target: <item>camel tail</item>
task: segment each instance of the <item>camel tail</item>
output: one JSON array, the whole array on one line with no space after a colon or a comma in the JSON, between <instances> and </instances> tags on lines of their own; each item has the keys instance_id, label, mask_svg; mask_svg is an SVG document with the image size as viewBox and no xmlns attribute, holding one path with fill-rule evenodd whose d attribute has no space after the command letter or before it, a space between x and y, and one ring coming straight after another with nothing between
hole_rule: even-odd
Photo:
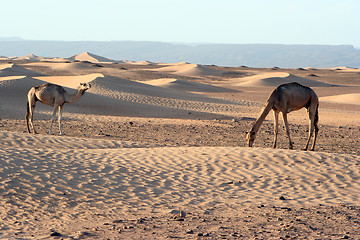
<instances>
[{"instance_id":1,"label":"camel tail","mask_svg":"<svg viewBox=\"0 0 360 240\"><path fill-rule=\"evenodd\" d=\"M315 119L314 120L315 126L317 126L319 121L318 110L319 105L318 104L316 108Z\"/></svg>"}]
</instances>

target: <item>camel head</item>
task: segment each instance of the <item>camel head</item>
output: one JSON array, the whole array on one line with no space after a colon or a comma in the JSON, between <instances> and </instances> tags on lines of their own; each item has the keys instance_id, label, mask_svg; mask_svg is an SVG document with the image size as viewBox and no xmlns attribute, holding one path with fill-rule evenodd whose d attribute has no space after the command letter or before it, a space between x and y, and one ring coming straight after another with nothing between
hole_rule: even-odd
<instances>
[{"instance_id":1,"label":"camel head","mask_svg":"<svg viewBox=\"0 0 360 240\"><path fill-rule=\"evenodd\" d=\"M80 83L80 89L81 89L85 91L91 88L91 85L87 83Z\"/></svg>"},{"instance_id":2,"label":"camel head","mask_svg":"<svg viewBox=\"0 0 360 240\"><path fill-rule=\"evenodd\" d=\"M80 83L79 90L82 94L84 94L86 90L87 90L91 88L91 85L88 83Z\"/></svg>"},{"instance_id":3,"label":"camel head","mask_svg":"<svg viewBox=\"0 0 360 240\"><path fill-rule=\"evenodd\" d=\"M246 139L248 143L249 147L252 147L254 141L256 137L256 133L255 131L251 131L247 133Z\"/></svg>"}]
</instances>

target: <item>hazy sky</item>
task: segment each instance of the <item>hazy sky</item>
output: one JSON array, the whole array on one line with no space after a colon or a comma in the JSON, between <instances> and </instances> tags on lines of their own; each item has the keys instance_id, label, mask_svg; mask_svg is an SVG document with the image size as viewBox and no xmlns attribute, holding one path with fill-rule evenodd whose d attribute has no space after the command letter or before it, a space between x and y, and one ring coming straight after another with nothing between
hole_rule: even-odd
<instances>
[{"instance_id":1,"label":"hazy sky","mask_svg":"<svg viewBox=\"0 0 360 240\"><path fill-rule=\"evenodd\" d=\"M360 47L360 0L354 0L220 0L95 0L2 0L1 5L2 11L1 16L2 22L0 30L0 37L18 36L26 39L43 40L92 40L96 41L125 40L199 43L270 43L293 44L349 44Z\"/></svg>"}]
</instances>

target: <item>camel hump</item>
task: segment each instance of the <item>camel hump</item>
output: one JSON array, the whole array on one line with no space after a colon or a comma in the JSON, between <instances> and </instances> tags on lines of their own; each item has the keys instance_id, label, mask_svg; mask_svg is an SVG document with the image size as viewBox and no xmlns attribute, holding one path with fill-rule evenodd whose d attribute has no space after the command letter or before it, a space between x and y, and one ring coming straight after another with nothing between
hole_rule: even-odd
<instances>
[{"instance_id":1,"label":"camel hump","mask_svg":"<svg viewBox=\"0 0 360 240\"><path fill-rule=\"evenodd\" d=\"M285 83L278 86L277 89L292 87L299 87L310 88L308 87L303 85L297 82L292 82L288 83Z\"/></svg>"},{"instance_id":2,"label":"camel hump","mask_svg":"<svg viewBox=\"0 0 360 240\"><path fill-rule=\"evenodd\" d=\"M310 93L315 96L317 97L315 91L309 87L307 86L305 86L297 82L290 82L292 83L287 83L279 85L274 91L282 91L289 92L296 91L306 93Z\"/></svg>"},{"instance_id":3,"label":"camel hump","mask_svg":"<svg viewBox=\"0 0 360 240\"><path fill-rule=\"evenodd\" d=\"M55 84L49 83L45 83L43 84L35 87L37 91L38 90L45 90L49 92L53 92L55 91L61 94L62 95L67 92L65 90L62 86Z\"/></svg>"}]
</instances>

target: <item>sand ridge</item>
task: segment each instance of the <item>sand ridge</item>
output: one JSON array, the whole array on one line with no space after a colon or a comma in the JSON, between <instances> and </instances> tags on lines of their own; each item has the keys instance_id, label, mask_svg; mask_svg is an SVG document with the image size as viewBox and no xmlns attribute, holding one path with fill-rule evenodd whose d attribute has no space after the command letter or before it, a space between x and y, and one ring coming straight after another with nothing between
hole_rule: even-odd
<instances>
[{"instance_id":1,"label":"sand ridge","mask_svg":"<svg viewBox=\"0 0 360 240\"><path fill-rule=\"evenodd\" d=\"M179 204L191 208L195 200L201 205L210 204L218 199L222 201L232 200L238 203L254 203L275 202L279 201L278 197L285 196L290 199L289 204L297 204L306 202L315 204L322 203L353 203L358 202L359 193L355 190L359 188L357 180L360 176L358 169L360 159L352 155L348 155L294 151L290 153L286 150L239 148L229 148L225 147L215 148L210 147L196 148L187 147L169 148L151 148L125 147L124 143L104 140L91 140L66 137L61 139L50 136L40 136L42 143L38 147L36 142L25 145L21 143L30 138L27 134L13 134L5 132L0 132L4 140L2 144L2 163L15 168L12 173L22 173L34 179L40 179L47 175L66 173L72 176L57 176L52 180L60 183L48 184L55 188L63 188L66 184L59 182L79 177L77 185L83 185L90 181L94 181L90 189L79 189L75 190L88 193L79 195L96 197L96 180L91 175L99 174L99 181L101 176L101 189L107 189L103 196L107 199L114 201L121 201L127 195L133 195L133 204L142 205L148 201L148 207L156 206L156 202L161 202L165 205ZM18 168L23 168L25 163L45 168L51 167L48 172L40 171L27 172ZM65 170L72 166L90 172L88 177L76 170L70 172ZM12 192L13 188L5 184L2 188ZM62 151L55 146L64 145ZM124 189L116 193L115 188ZM13 181L21 185L21 180ZM101 172L97 169L108 169ZM89 170L86 165L93 166ZM17 166L12 164L22 162ZM126 172L131 171L131 176ZM128 205L124 200L123 204ZM188 205L183 201L188 201Z\"/></svg>"},{"instance_id":2,"label":"sand ridge","mask_svg":"<svg viewBox=\"0 0 360 240\"><path fill-rule=\"evenodd\" d=\"M322 204L357 204L359 200L359 157L351 155L253 148L227 147L125 148L123 143L114 141L71 138L67 137L62 138L40 135L38 140L27 134L0 132L2 139L0 151L1 164L0 168L5 170L0 175L2 197L1 204L2 213L0 222L13 222L20 218L28 223L21 226L23 234L34 228L38 228L36 219L50 221L48 227L59 229L62 223L84 218L85 222L99 214L104 215L121 216L121 212L134 211L144 211L166 213L173 209L181 209L187 212L191 212L229 205L261 205L266 204L283 205L285 200L287 207L305 204L315 205ZM10 233L20 228L8 225ZM23 144L31 138L35 139L35 143ZM51 220L56 214L57 220Z\"/></svg>"}]
</instances>

